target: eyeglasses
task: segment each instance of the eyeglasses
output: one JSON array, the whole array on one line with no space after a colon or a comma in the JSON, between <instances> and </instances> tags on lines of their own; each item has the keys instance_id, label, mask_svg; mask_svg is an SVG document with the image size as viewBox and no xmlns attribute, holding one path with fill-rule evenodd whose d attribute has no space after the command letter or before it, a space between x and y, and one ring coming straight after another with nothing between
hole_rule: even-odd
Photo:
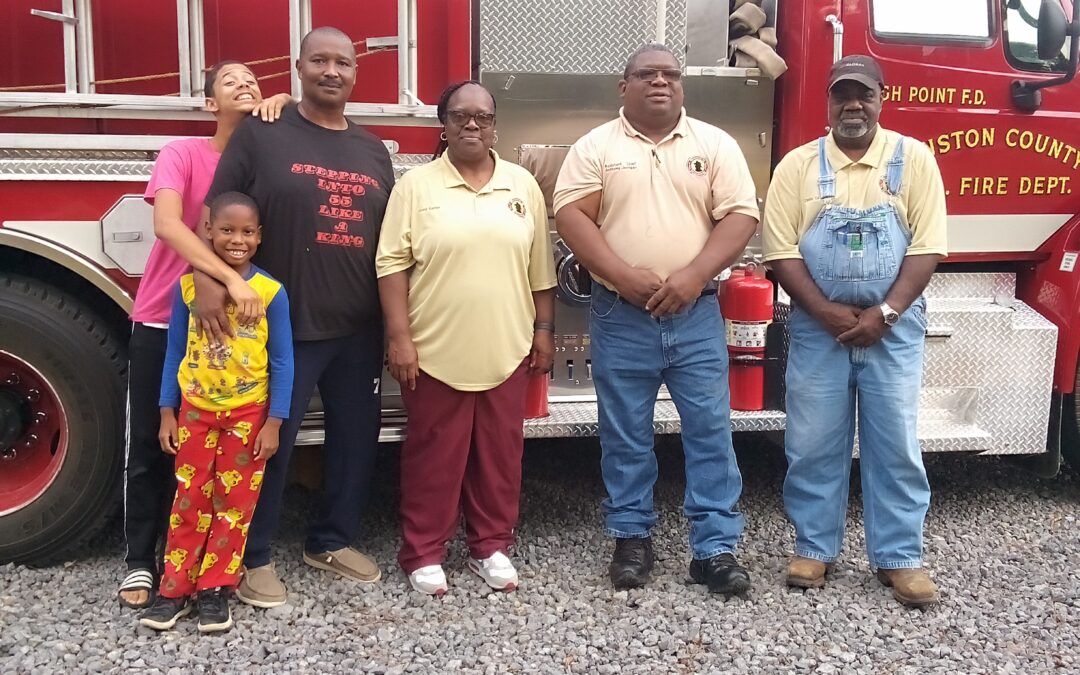
<instances>
[{"instance_id":1,"label":"eyeglasses","mask_svg":"<svg viewBox=\"0 0 1080 675\"><path fill-rule=\"evenodd\" d=\"M482 128L490 128L494 123L495 119L495 115L491 113L471 113L460 110L448 110L447 115L449 120L458 126L466 126L470 119L475 121L477 127Z\"/></svg>"},{"instance_id":2,"label":"eyeglasses","mask_svg":"<svg viewBox=\"0 0 1080 675\"><path fill-rule=\"evenodd\" d=\"M657 75L662 75L665 81L672 82L680 82L682 77L682 72L677 69L665 69L643 68L630 72L631 76L641 80L650 82L656 79Z\"/></svg>"}]
</instances>

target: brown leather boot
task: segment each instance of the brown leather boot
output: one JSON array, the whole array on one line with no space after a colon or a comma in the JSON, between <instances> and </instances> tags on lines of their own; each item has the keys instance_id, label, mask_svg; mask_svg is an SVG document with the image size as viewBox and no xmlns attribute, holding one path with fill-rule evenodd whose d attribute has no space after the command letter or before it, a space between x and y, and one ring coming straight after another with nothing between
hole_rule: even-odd
<instances>
[{"instance_id":1,"label":"brown leather boot","mask_svg":"<svg viewBox=\"0 0 1080 675\"><path fill-rule=\"evenodd\" d=\"M894 597L905 606L922 608L935 604L939 601L939 593L937 587L924 570L920 568L910 569L878 569L876 575L879 581L886 586L892 588Z\"/></svg>"},{"instance_id":2,"label":"brown leather boot","mask_svg":"<svg viewBox=\"0 0 1080 675\"><path fill-rule=\"evenodd\" d=\"M803 588L819 588L825 585L825 576L829 565L821 561L795 556L789 561L786 580L788 586Z\"/></svg>"}]
</instances>

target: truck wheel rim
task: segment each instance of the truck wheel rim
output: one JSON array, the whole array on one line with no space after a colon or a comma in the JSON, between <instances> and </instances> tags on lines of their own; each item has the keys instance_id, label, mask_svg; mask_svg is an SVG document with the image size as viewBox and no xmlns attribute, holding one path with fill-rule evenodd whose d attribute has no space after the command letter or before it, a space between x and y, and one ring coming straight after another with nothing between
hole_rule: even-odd
<instances>
[{"instance_id":1,"label":"truck wheel rim","mask_svg":"<svg viewBox=\"0 0 1080 675\"><path fill-rule=\"evenodd\" d=\"M69 438L68 421L64 407L54 387L38 370L16 355L0 350L0 429L16 430L0 438L0 516L19 510L39 498L55 480L66 458Z\"/></svg>"}]
</instances>

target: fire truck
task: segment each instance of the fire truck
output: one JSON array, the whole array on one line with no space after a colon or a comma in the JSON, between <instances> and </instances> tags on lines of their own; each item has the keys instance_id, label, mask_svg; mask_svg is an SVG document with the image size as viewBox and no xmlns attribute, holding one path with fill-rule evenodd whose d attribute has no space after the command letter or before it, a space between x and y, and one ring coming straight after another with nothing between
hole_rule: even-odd
<instances>
[{"instance_id":1,"label":"fire truck","mask_svg":"<svg viewBox=\"0 0 1080 675\"><path fill-rule=\"evenodd\" d=\"M205 67L227 57L251 63L265 94L300 91L293 67L301 37L313 26L334 25L357 40L359 75L347 114L386 140L398 172L429 160L439 134L433 103L446 83L471 77L482 80L497 100L500 155L532 170L548 198L570 143L618 111L617 85L627 55L646 41L665 42L682 58L687 113L724 128L738 140L763 198L773 166L786 152L827 132L825 80L830 65L845 54L871 54L881 62L887 79L882 124L928 144L940 164L947 192L950 254L927 288L929 324L918 436L924 450L1029 456L1040 473L1055 474L1062 458L1080 460L1079 405L1075 396L1080 348L1080 183L1080 85L1075 81L1080 33L1080 0L549 0L175 0L6 0L0 12L0 561L40 563L57 559L100 531L115 506L123 471L127 318L154 235L150 208L141 197L158 149L173 138L213 133L200 88ZM553 242L558 280L556 366L549 382L549 417L526 422L527 437L588 436L597 430L587 317L590 278L560 241ZM784 295L779 292L765 367L776 383L762 410L732 411L734 432L781 432ZM741 27L728 15L747 3L760 7L788 69L782 76L732 49ZM393 381L386 377L382 441L401 439L404 415ZM681 423L663 388L654 407L657 434L677 433ZM317 445L322 437L320 405L315 400L297 442ZM750 264L761 251L756 237L744 257Z\"/></svg>"}]
</instances>

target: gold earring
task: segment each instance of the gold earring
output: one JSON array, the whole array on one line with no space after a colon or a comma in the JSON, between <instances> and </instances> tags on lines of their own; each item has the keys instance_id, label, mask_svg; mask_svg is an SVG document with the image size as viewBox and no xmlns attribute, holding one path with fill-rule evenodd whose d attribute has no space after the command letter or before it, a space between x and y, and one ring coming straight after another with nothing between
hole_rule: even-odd
<instances>
[{"instance_id":1,"label":"gold earring","mask_svg":"<svg viewBox=\"0 0 1080 675\"><path fill-rule=\"evenodd\" d=\"M495 144L497 143L499 139L497 131L493 133L493 144Z\"/></svg>"}]
</instances>

